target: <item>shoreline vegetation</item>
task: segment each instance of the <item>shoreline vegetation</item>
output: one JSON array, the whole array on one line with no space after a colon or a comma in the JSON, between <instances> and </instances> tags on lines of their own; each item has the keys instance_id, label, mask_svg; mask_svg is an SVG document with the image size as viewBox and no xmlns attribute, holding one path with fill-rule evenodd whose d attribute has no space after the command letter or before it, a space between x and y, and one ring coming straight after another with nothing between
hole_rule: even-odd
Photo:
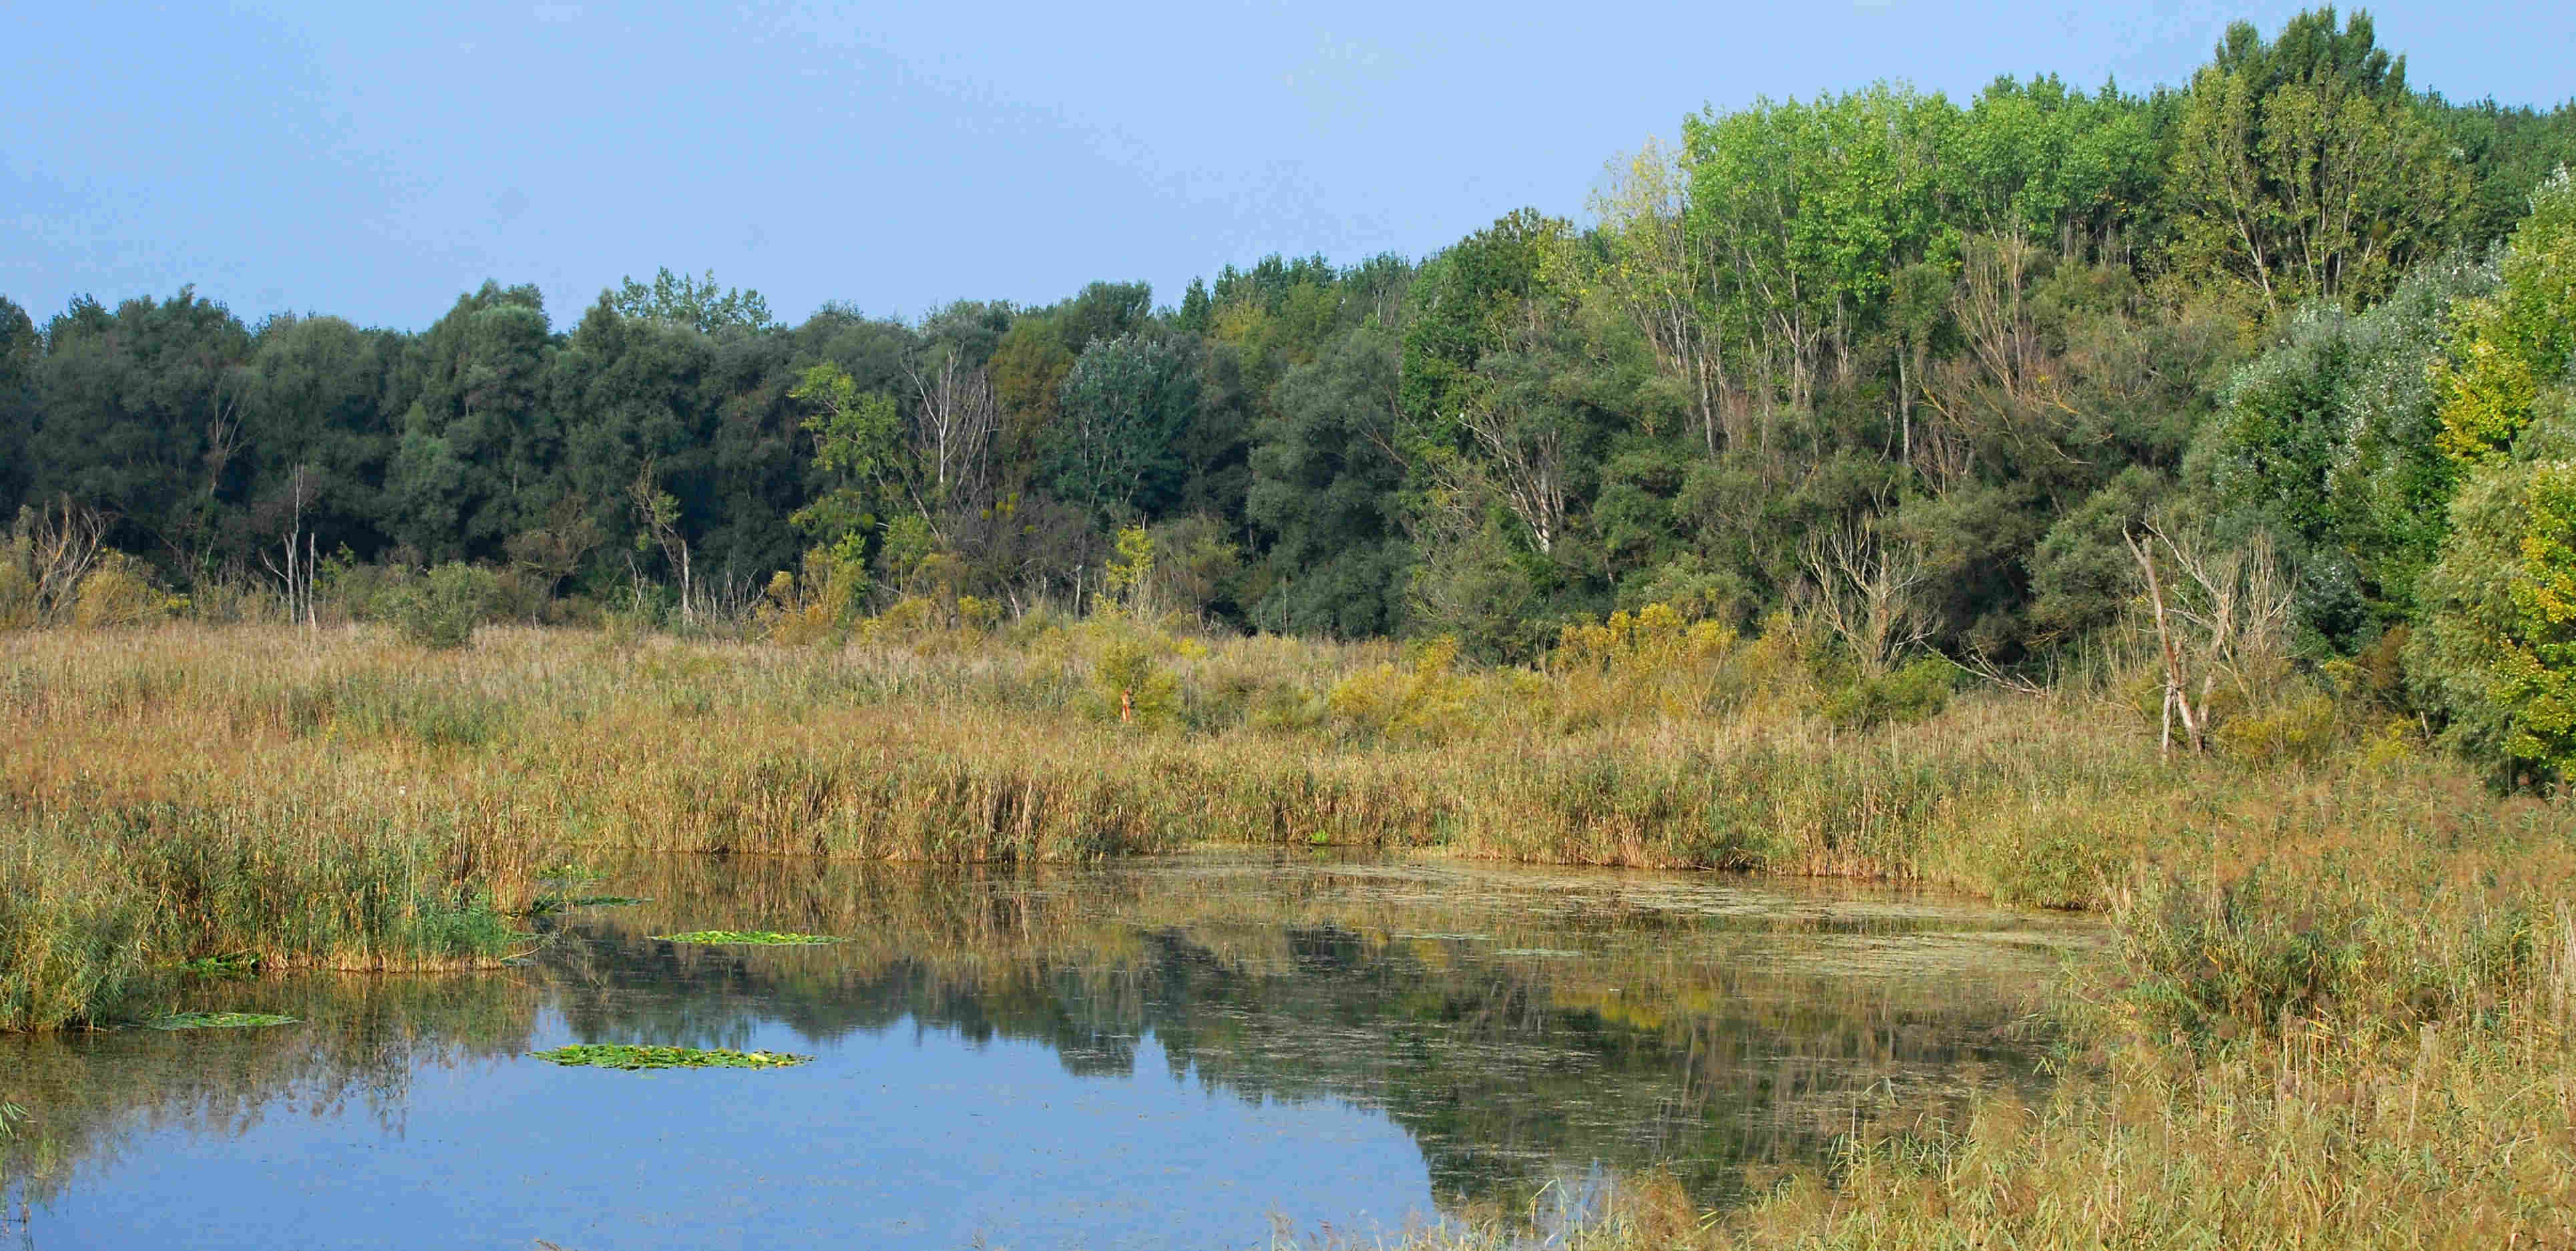
<instances>
[{"instance_id":1,"label":"shoreline vegetation","mask_svg":"<svg viewBox=\"0 0 2576 1251\"><path fill-rule=\"evenodd\" d=\"M2117 655L2041 691L1944 680L1927 699L1852 716L1830 650L1787 618L1749 639L1654 610L1571 631L1539 666L1480 667L1442 646L1207 637L1110 613L946 629L877 620L837 647L487 626L467 649L422 650L370 625L319 631L192 625L18 633L0 670L0 735L26 745L0 762L0 984L10 1029L78 1027L203 956L264 968L431 969L497 962L566 866L609 851L1026 862L1156 853L1203 843L1364 848L1526 861L1882 878L2103 915L2117 940L2053 992L2069 1041L2058 1092L2038 1108L1992 1100L1961 1121L1887 1124L1855 1136L1825 1175L1784 1178L1749 1207L1711 1218L1644 1178L1585 1236L1599 1245L2184 1245L2199 1237L2338 1245L2544 1245L2575 1232L2576 847L2563 801L2498 791L2362 703L2285 670L2235 716L2315 727L2224 736L2210 754L2160 752L2153 679Z\"/></svg>"}]
</instances>

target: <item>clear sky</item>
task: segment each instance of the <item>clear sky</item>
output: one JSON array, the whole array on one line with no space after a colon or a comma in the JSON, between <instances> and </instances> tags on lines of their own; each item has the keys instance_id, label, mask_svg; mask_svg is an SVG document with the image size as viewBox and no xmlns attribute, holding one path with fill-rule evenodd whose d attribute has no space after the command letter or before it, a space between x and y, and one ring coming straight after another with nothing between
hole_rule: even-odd
<instances>
[{"instance_id":1,"label":"clear sky","mask_svg":"<svg viewBox=\"0 0 2576 1251\"><path fill-rule=\"evenodd\" d=\"M1178 5L486 2L426 5L23 3L0 16L0 289L42 320L81 292L112 302L191 284L251 319L276 310L333 312L367 324L422 327L483 278L539 284L558 323L569 324L603 287L664 265L762 289L777 315L796 321L828 299L912 317L957 296L1049 302L1093 279L1148 280L1167 304L1193 276L1276 252L1351 261L1382 250L1424 255L1522 204L1577 216L1606 161L1698 109L1900 78L1962 98L1999 73L2053 71L2081 85L2181 83L2237 17L2273 31L2298 3L1814 0L1810 3L1206 3ZM2410 82L2459 98L2549 105L2576 93L2576 4L2409 3L2373 7L2381 44L2408 55Z\"/></svg>"}]
</instances>

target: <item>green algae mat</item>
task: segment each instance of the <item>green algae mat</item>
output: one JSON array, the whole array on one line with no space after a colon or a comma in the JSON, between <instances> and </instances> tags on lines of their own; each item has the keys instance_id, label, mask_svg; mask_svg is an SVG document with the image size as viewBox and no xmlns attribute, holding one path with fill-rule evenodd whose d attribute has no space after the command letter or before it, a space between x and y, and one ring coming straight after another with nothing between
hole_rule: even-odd
<instances>
[{"instance_id":1,"label":"green algae mat","mask_svg":"<svg viewBox=\"0 0 2576 1251\"><path fill-rule=\"evenodd\" d=\"M262 1027L297 1023L299 1019L275 1014L228 1012L189 1012L166 1015L144 1022L150 1028L168 1031L197 1029Z\"/></svg>"},{"instance_id":2,"label":"green algae mat","mask_svg":"<svg viewBox=\"0 0 2576 1251\"><path fill-rule=\"evenodd\" d=\"M810 934L751 931L708 930L676 934L653 936L655 940L706 945L753 945L776 946L819 945L847 941L840 937Z\"/></svg>"},{"instance_id":3,"label":"green algae mat","mask_svg":"<svg viewBox=\"0 0 2576 1251\"><path fill-rule=\"evenodd\" d=\"M677 1046L647 1046L616 1044L570 1045L548 1051L530 1052L530 1056L563 1066L607 1068L631 1071L676 1068L729 1068L762 1069L788 1067L812 1061L812 1056L762 1051L743 1052L725 1049L705 1049Z\"/></svg>"}]
</instances>

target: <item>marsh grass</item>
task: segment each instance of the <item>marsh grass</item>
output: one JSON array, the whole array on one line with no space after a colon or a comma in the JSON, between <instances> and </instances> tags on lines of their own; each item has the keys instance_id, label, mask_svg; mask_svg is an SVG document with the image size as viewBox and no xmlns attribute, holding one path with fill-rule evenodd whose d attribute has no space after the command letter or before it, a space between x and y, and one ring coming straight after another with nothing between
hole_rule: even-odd
<instances>
[{"instance_id":1,"label":"marsh grass","mask_svg":"<svg viewBox=\"0 0 2576 1251\"><path fill-rule=\"evenodd\" d=\"M566 1067L593 1067L632 1071L677 1068L723 1068L764 1069L790 1067L811 1062L813 1056L757 1051L621 1044L599 1044L591 1045L569 1045L555 1049L527 1053L535 1058Z\"/></svg>"}]
</instances>

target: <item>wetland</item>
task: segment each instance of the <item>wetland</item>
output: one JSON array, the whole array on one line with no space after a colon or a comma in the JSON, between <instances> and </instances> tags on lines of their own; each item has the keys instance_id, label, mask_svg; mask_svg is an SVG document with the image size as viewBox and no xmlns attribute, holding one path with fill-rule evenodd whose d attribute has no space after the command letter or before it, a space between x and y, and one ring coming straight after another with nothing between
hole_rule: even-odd
<instances>
[{"instance_id":1,"label":"wetland","mask_svg":"<svg viewBox=\"0 0 2576 1251\"><path fill-rule=\"evenodd\" d=\"M190 978L167 991L169 1012L261 1013L290 1024L177 1033L136 1028L0 1037L0 1060L30 1117L5 1141L32 1246L219 1245L708 1247L805 1245L1188 1247L1264 1245L1277 1223L1368 1238L1507 1211L1541 1222L1629 1175L1664 1169L1701 1204L1733 1204L1751 1179L1826 1162L1838 1136L1890 1109L1963 1103L1974 1091L2036 1093L2051 1034L2032 1014L2065 954L2099 945L2097 923L1889 889L1635 871L1504 867L1440 859L1205 851L1092 866L956 868L764 857L633 855L598 864L594 887L630 903L542 911L534 951L509 967L469 973ZM771 1058L616 1072L617 1054L672 1047ZM696 932L830 934L838 943L705 945L655 936ZM609 1069L541 1063L556 1048L598 1049Z\"/></svg>"}]
</instances>

